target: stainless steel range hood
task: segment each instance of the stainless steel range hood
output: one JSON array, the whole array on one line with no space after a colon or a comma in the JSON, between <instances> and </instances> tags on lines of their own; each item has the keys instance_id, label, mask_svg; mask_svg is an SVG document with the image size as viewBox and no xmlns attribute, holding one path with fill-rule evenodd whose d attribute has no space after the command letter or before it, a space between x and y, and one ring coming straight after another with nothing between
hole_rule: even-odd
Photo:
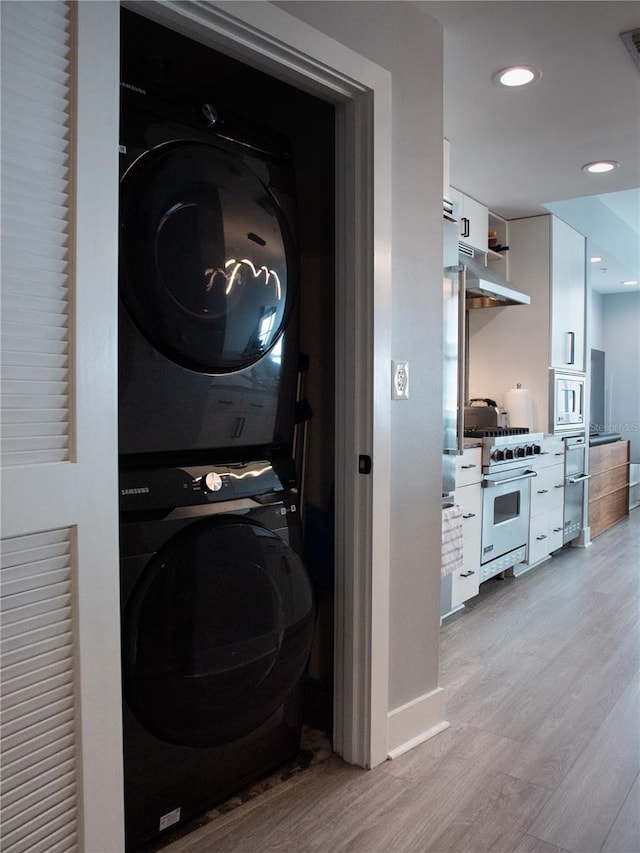
<instances>
[{"instance_id":1,"label":"stainless steel range hood","mask_svg":"<svg viewBox=\"0 0 640 853\"><path fill-rule=\"evenodd\" d=\"M466 268L466 308L480 308L499 307L507 305L530 305L530 297L523 293L516 291L507 280L480 263L474 258L461 254L460 263Z\"/></svg>"}]
</instances>

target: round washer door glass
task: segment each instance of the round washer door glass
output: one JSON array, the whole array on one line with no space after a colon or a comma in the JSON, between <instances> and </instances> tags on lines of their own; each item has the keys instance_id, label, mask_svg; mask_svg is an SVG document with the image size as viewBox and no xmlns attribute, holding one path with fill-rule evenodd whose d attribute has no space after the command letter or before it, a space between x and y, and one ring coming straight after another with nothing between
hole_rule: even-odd
<instances>
[{"instance_id":1,"label":"round washer door glass","mask_svg":"<svg viewBox=\"0 0 640 853\"><path fill-rule=\"evenodd\" d=\"M293 246L286 219L268 186L238 157L216 146L197 142L165 144L147 152L134 163L121 181L121 297L135 323L154 347L175 362L192 369L214 373L231 372L253 364L275 346L286 325L293 296L292 285Z\"/></svg>"},{"instance_id":2,"label":"round washer door glass","mask_svg":"<svg viewBox=\"0 0 640 853\"><path fill-rule=\"evenodd\" d=\"M301 560L277 534L249 520L209 518L196 522L169 540L148 563L132 591L123 614L123 675L125 696L133 713L146 729L164 742L204 748L233 741L259 728L278 709L297 685L306 665L311 644L313 603L309 577Z\"/></svg>"}]
</instances>

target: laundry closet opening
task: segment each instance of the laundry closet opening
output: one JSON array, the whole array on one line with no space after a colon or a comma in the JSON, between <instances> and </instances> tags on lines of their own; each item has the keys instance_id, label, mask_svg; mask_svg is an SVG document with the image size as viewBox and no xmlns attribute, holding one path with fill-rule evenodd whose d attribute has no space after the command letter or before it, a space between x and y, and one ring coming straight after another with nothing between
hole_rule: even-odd
<instances>
[{"instance_id":1,"label":"laundry closet opening","mask_svg":"<svg viewBox=\"0 0 640 853\"><path fill-rule=\"evenodd\" d=\"M335 446L335 106L124 8L121 13L121 82L142 89L154 96L179 104L207 104L239 123L284 136L291 146L297 205L295 245L299 267L299 368L297 388L296 465L303 526L302 557L312 580L316 606L314 633L303 704L303 721L332 735L333 717L333 520ZM225 448L221 459L208 459L200 450L188 460L201 464L233 461L233 451Z\"/></svg>"}]
</instances>

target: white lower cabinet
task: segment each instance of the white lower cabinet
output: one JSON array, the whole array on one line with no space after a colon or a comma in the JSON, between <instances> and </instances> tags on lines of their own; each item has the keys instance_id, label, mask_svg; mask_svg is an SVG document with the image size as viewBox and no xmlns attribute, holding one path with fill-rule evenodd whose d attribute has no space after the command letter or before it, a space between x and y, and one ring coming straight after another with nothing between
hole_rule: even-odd
<instances>
[{"instance_id":1,"label":"white lower cabinet","mask_svg":"<svg viewBox=\"0 0 640 853\"><path fill-rule=\"evenodd\" d=\"M482 506L481 486L479 482L457 488L454 494L455 503L462 507L463 515L463 569L452 574L451 602L452 608L458 607L466 600L478 594L480 581L481 518Z\"/></svg>"},{"instance_id":2,"label":"white lower cabinet","mask_svg":"<svg viewBox=\"0 0 640 853\"><path fill-rule=\"evenodd\" d=\"M532 566L547 558L552 552L563 546L564 473L564 446L561 439L550 437L542 441L543 453L535 459L534 467L539 475L531 481L531 501L527 566Z\"/></svg>"}]
</instances>

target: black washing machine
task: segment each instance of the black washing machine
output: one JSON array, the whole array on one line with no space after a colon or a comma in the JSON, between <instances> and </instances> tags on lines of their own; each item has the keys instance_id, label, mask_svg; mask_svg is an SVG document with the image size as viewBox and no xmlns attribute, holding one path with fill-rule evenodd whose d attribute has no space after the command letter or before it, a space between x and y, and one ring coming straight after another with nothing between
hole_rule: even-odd
<instances>
[{"instance_id":1,"label":"black washing machine","mask_svg":"<svg viewBox=\"0 0 640 853\"><path fill-rule=\"evenodd\" d=\"M149 454L161 462L211 457L211 450L234 459L256 459L267 448L287 448L292 440L298 340L298 262L295 238L296 216L292 159L286 138L221 114L211 105L163 100L123 81L121 107L119 386L119 447L122 468Z\"/></svg>"},{"instance_id":2,"label":"black washing machine","mask_svg":"<svg viewBox=\"0 0 640 853\"><path fill-rule=\"evenodd\" d=\"M126 842L128 851L203 811L255 779L294 757L300 747L303 679L310 650L313 626L313 604L310 580L300 557L300 526L296 492L289 489L290 473L267 461L225 465L122 471L120 478L123 708Z\"/></svg>"}]
</instances>

